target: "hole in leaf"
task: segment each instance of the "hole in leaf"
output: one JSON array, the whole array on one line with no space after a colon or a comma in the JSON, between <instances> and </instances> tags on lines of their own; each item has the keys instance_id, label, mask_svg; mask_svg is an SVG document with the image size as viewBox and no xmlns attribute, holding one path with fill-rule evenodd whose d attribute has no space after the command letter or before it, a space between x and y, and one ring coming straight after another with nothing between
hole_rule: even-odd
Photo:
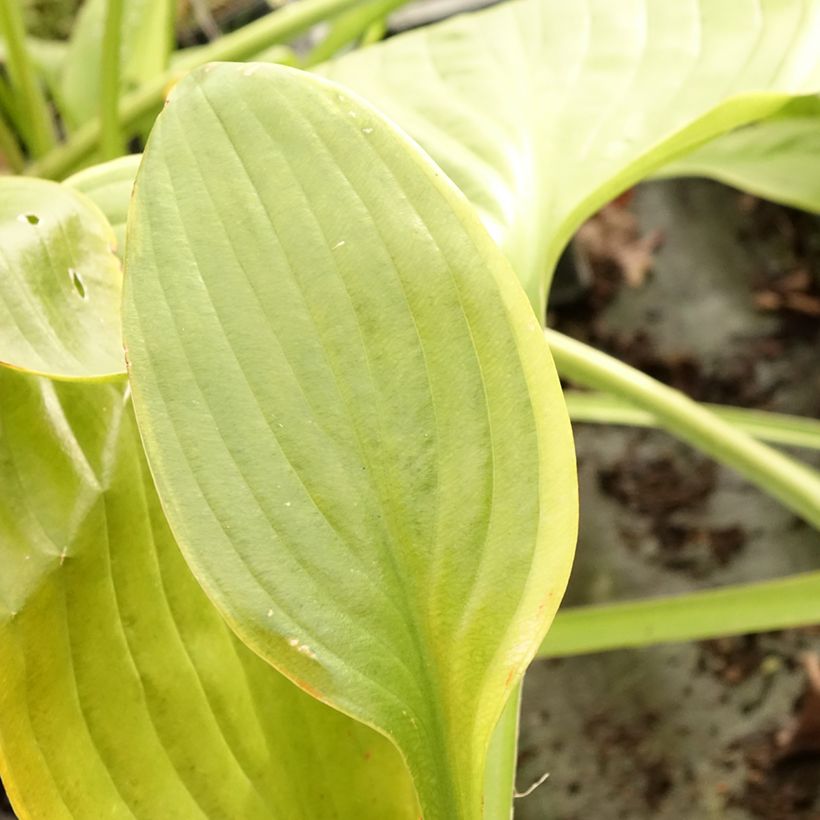
<instances>
[{"instance_id":1,"label":"hole in leaf","mask_svg":"<svg viewBox=\"0 0 820 820\"><path fill-rule=\"evenodd\" d=\"M69 273L71 277L72 283L79 296L84 299L86 298L86 292L84 284L78 272L74 268L69 268Z\"/></svg>"}]
</instances>

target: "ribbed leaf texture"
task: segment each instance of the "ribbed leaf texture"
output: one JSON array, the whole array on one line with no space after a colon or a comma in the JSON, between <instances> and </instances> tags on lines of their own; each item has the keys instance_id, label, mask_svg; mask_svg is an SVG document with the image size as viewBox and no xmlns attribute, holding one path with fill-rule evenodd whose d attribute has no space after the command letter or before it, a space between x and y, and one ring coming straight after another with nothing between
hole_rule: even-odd
<instances>
[{"instance_id":1,"label":"ribbed leaf texture","mask_svg":"<svg viewBox=\"0 0 820 820\"><path fill-rule=\"evenodd\" d=\"M0 761L0 774L20 818L297 818L305 820L320 818L415 818L413 789L399 756L384 738L305 695L237 639L204 595L181 556L165 520L145 462L125 384L59 383L0 367Z\"/></svg>"},{"instance_id":2,"label":"ribbed leaf texture","mask_svg":"<svg viewBox=\"0 0 820 820\"><path fill-rule=\"evenodd\" d=\"M485 757L493 727L549 625L565 585L574 544L577 513L572 437L546 341L515 276L466 201L417 148L369 107L334 84L302 72L265 65L214 64L178 85L152 133L136 183L127 239L125 328L137 419L168 518L197 577L244 641L305 689L393 738L410 765L426 818L481 818Z\"/></svg>"}]
</instances>

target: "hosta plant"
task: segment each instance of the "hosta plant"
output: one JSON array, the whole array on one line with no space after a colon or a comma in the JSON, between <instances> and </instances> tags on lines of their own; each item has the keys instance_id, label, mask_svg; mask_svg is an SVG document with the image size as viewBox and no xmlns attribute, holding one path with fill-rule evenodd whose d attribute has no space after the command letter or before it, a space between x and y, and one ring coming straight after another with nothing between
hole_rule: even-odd
<instances>
[{"instance_id":1,"label":"hosta plant","mask_svg":"<svg viewBox=\"0 0 820 820\"><path fill-rule=\"evenodd\" d=\"M820 618L815 574L673 599L568 611L547 634L568 577L576 531L577 501L569 417L556 373L607 392L569 395L575 417L659 425L735 468L816 526L820 524L820 479L814 471L757 439L818 447L817 425L805 420L705 408L627 367L541 326L552 269L564 243L585 216L637 179L730 128L776 114L791 98L820 90L819 4L768 1L750 18L744 3L590 3L576 7L546 0L520 0L352 52L312 73L260 63L208 63L175 85L142 155L87 168L60 183L27 177L0 178L0 567L0 774L20 817L501 818L511 814L520 680L534 656L808 623ZM61 177L95 153L107 129L91 122L27 170ZM136 129L135 104L124 102L112 123ZM208 56L237 56L232 35L207 47ZM141 117L158 101L154 79L141 95Z\"/></svg>"}]
</instances>

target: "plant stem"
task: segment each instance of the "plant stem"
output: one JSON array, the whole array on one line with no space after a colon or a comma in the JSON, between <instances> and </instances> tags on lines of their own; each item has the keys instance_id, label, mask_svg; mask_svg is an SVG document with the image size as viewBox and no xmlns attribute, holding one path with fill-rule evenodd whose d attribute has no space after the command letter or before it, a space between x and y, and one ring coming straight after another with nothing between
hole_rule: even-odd
<instances>
[{"instance_id":1,"label":"plant stem","mask_svg":"<svg viewBox=\"0 0 820 820\"><path fill-rule=\"evenodd\" d=\"M820 572L811 572L773 580L661 598L564 609L560 611L538 653L538 657L563 656L649 645L666 642L683 642L810 625L820 622Z\"/></svg>"},{"instance_id":2,"label":"plant stem","mask_svg":"<svg viewBox=\"0 0 820 820\"><path fill-rule=\"evenodd\" d=\"M158 109L169 89L187 72L208 62L245 60L271 46L288 40L318 22L361 4L364 0L301 0L269 14L195 51L188 60L182 60L167 72L136 90L122 97L118 111L118 120L125 135L143 117ZM62 145L55 148L27 170L32 175L58 179L64 177L90 156L99 144L101 136L101 122L97 119L82 126Z\"/></svg>"},{"instance_id":3,"label":"plant stem","mask_svg":"<svg viewBox=\"0 0 820 820\"><path fill-rule=\"evenodd\" d=\"M513 799L515 788L518 734L522 685L520 681L512 690L492 736L487 758L484 798L484 809L483 820L511 820L513 813Z\"/></svg>"},{"instance_id":4,"label":"plant stem","mask_svg":"<svg viewBox=\"0 0 820 820\"><path fill-rule=\"evenodd\" d=\"M811 449L820 449L820 420L771 412L711 404L702 404L724 421L756 438L773 443ZM618 396L597 392L568 390L564 393L571 419L577 422L604 424L617 424L642 427L658 427L660 423L655 415Z\"/></svg>"},{"instance_id":5,"label":"plant stem","mask_svg":"<svg viewBox=\"0 0 820 820\"><path fill-rule=\"evenodd\" d=\"M103 160L113 159L124 153L124 144L119 123L118 110L120 91L120 66L123 6L123 0L108 0L102 46L100 100L100 145Z\"/></svg>"},{"instance_id":6,"label":"plant stem","mask_svg":"<svg viewBox=\"0 0 820 820\"><path fill-rule=\"evenodd\" d=\"M815 527L820 529L820 473L747 435L680 392L666 386L618 360L553 330L547 329L545 333L560 374L579 383L620 396L652 414L663 428L720 462L729 466L783 503Z\"/></svg>"},{"instance_id":7,"label":"plant stem","mask_svg":"<svg viewBox=\"0 0 820 820\"><path fill-rule=\"evenodd\" d=\"M55 144L55 134L48 105L43 90L38 81L32 60L26 46L26 37L22 14L22 6L19 0L0 0L0 31L6 43L7 49L7 65L12 84L20 99L23 117L19 118L25 123L25 139L30 152L35 158L44 154Z\"/></svg>"}]
</instances>

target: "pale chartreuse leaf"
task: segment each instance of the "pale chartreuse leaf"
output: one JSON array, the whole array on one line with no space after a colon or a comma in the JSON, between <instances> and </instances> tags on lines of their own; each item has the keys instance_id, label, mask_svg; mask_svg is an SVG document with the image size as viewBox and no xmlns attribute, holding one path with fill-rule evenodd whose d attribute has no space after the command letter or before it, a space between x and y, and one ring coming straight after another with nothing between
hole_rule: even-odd
<instances>
[{"instance_id":1,"label":"pale chartreuse leaf","mask_svg":"<svg viewBox=\"0 0 820 820\"><path fill-rule=\"evenodd\" d=\"M173 29L176 4L173 0L124 0L122 31L120 54L121 66L120 73L122 88L129 91L159 76L167 67L173 47ZM72 33L68 53L65 60L62 87L63 114L70 125L76 128L99 114L102 41L108 0L87 0L81 9Z\"/></svg>"},{"instance_id":2,"label":"pale chartreuse leaf","mask_svg":"<svg viewBox=\"0 0 820 820\"><path fill-rule=\"evenodd\" d=\"M22 177L1 177L0 182L0 362L16 368L61 378L98 378L125 372L121 338L120 305L122 277L120 264L113 251L115 239L109 224L96 206L83 195L57 183Z\"/></svg>"},{"instance_id":3,"label":"pale chartreuse leaf","mask_svg":"<svg viewBox=\"0 0 820 820\"><path fill-rule=\"evenodd\" d=\"M124 325L137 418L163 505L196 577L245 642L314 695L380 730L397 742L413 773L425 818L480 818L485 755L494 725L550 623L564 587L573 549L577 513L572 441L558 382L540 327L507 263L457 190L408 140L359 99L315 76L275 66L218 64L192 74L177 87L153 130L137 179L128 228Z\"/></svg>"},{"instance_id":4,"label":"pale chartreuse leaf","mask_svg":"<svg viewBox=\"0 0 820 820\"><path fill-rule=\"evenodd\" d=\"M118 256L123 257L124 253L125 232L127 213L135 175L141 159L141 155L129 155L111 161L90 167L66 179L65 184L83 193L95 203L105 215L113 229L116 239L116 248Z\"/></svg>"},{"instance_id":5,"label":"pale chartreuse leaf","mask_svg":"<svg viewBox=\"0 0 820 820\"><path fill-rule=\"evenodd\" d=\"M787 106L775 116L731 132L709 143L661 168L657 175L661 177L688 176L710 177L767 199L813 212L820 212L820 98L813 97Z\"/></svg>"},{"instance_id":6,"label":"pale chartreuse leaf","mask_svg":"<svg viewBox=\"0 0 820 820\"><path fill-rule=\"evenodd\" d=\"M20 818L195 818L381 820L415 820L417 812L411 781L398 754L385 738L305 695L238 640L201 591L171 536L146 465L124 383L59 383L0 367L0 775Z\"/></svg>"},{"instance_id":7,"label":"pale chartreuse leaf","mask_svg":"<svg viewBox=\"0 0 820 820\"><path fill-rule=\"evenodd\" d=\"M540 310L560 250L580 222L613 196L675 156L735 126L772 114L792 95L820 91L820 2L816 0L740 0L731 3L712 0L583 0L515 0L488 10L448 20L347 55L323 70L376 104L422 145L478 209L487 228L504 249L534 303Z\"/></svg>"}]
</instances>

